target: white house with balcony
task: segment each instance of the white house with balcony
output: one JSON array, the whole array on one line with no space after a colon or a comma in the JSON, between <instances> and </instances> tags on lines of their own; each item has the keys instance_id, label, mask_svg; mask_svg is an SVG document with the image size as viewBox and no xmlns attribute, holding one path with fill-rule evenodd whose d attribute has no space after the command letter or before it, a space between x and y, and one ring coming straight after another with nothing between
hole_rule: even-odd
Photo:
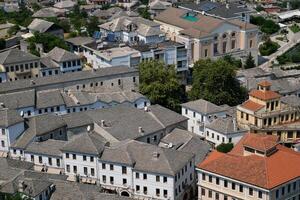
<instances>
[{"instance_id":1,"label":"white house with balcony","mask_svg":"<svg viewBox=\"0 0 300 200\"><path fill-rule=\"evenodd\" d=\"M221 107L214 104L208 101L201 99L193 101L192 101L182 104L182 115L188 118L189 118L188 123L188 131L195 133L200 136L204 138L205 138L205 134L204 133L206 125L210 124L213 120L219 117L222 118L222 117L226 117L226 108Z\"/></svg>"}]
</instances>

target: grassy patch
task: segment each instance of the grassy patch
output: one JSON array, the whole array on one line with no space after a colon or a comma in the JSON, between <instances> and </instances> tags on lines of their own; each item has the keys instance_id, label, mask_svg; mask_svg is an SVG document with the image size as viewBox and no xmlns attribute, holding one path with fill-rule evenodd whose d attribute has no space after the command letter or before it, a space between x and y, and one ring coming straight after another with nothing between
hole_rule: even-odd
<instances>
[{"instance_id":1,"label":"grassy patch","mask_svg":"<svg viewBox=\"0 0 300 200\"><path fill-rule=\"evenodd\" d=\"M294 24L288 28L294 33L296 33L300 31L300 27L296 24Z\"/></svg>"}]
</instances>

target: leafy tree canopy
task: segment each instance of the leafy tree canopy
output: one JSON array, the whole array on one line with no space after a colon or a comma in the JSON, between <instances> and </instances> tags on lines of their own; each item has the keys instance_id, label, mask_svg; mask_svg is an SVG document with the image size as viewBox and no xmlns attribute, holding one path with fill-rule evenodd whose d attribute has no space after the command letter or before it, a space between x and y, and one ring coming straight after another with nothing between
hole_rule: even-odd
<instances>
[{"instance_id":1,"label":"leafy tree canopy","mask_svg":"<svg viewBox=\"0 0 300 200\"><path fill-rule=\"evenodd\" d=\"M24 6L21 6L19 12L13 12L7 13L3 10L0 10L0 22L2 23L6 23L7 21L14 24L22 26L26 26L26 27L31 23L32 19L32 15L33 13L28 9Z\"/></svg>"},{"instance_id":2,"label":"leafy tree canopy","mask_svg":"<svg viewBox=\"0 0 300 200\"><path fill-rule=\"evenodd\" d=\"M267 56L272 54L276 52L280 46L278 43L274 42L269 39L261 45L259 47L260 54L263 56Z\"/></svg>"},{"instance_id":3,"label":"leafy tree canopy","mask_svg":"<svg viewBox=\"0 0 300 200\"><path fill-rule=\"evenodd\" d=\"M250 21L251 23L256 25L260 27L260 30L264 33L269 34L273 34L279 31L280 30L280 26L273 21L271 20L265 19L264 17L260 16L251 16Z\"/></svg>"},{"instance_id":4,"label":"leafy tree canopy","mask_svg":"<svg viewBox=\"0 0 300 200\"><path fill-rule=\"evenodd\" d=\"M193 100L199 99L201 98L211 102L218 105L227 104L231 106L237 105L243 102L247 96L247 92L245 88L241 87L236 77L235 66L223 59L221 59L214 61L208 59L206 60L200 60L195 63L193 69L193 79L192 88L189 94L189 98Z\"/></svg>"},{"instance_id":5,"label":"leafy tree canopy","mask_svg":"<svg viewBox=\"0 0 300 200\"><path fill-rule=\"evenodd\" d=\"M230 152L233 148L234 145L231 143L223 143L221 144L216 147L217 151L224 153L226 153Z\"/></svg>"},{"instance_id":6,"label":"leafy tree canopy","mask_svg":"<svg viewBox=\"0 0 300 200\"><path fill-rule=\"evenodd\" d=\"M166 107L174 110L179 111L179 105L184 97L184 91L179 82L177 78L175 67L171 65L166 65L162 62L155 60L150 61L145 61L139 64L140 80L140 92L149 98L150 101L154 104L159 104Z\"/></svg>"},{"instance_id":7,"label":"leafy tree canopy","mask_svg":"<svg viewBox=\"0 0 300 200\"><path fill-rule=\"evenodd\" d=\"M68 46L67 45L63 39L51 34L39 33L35 33L33 37L32 37L27 40L29 43L29 49L32 54L40 56L39 55L39 54L36 50L36 44L38 43L43 45L44 50L46 53L50 51L55 47L59 47L64 49L69 50Z\"/></svg>"}]
</instances>

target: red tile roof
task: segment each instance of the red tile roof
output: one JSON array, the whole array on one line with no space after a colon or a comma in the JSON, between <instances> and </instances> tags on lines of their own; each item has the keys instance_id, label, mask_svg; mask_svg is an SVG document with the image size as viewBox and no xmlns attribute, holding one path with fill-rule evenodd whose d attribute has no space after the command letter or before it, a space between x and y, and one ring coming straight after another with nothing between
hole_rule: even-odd
<instances>
[{"instance_id":1,"label":"red tile roof","mask_svg":"<svg viewBox=\"0 0 300 200\"><path fill-rule=\"evenodd\" d=\"M249 147L253 148L257 150L263 151L264 152L270 149L275 146L276 146L279 141L279 137L274 135L266 135L252 134L248 134L248 136L246 137L244 137L243 145Z\"/></svg>"},{"instance_id":2,"label":"red tile roof","mask_svg":"<svg viewBox=\"0 0 300 200\"><path fill-rule=\"evenodd\" d=\"M273 85L268 81L265 80L260 82L257 84L264 87L266 87Z\"/></svg>"},{"instance_id":3,"label":"red tile roof","mask_svg":"<svg viewBox=\"0 0 300 200\"><path fill-rule=\"evenodd\" d=\"M294 151L288 148L278 144L276 146L277 151L269 156L263 157L264 156L252 155L246 156L240 155L240 151L241 145L243 141L247 141L247 137L253 134L247 134L236 147L230 153L226 154L214 151L203 162L198 165L198 168L204 170L250 184L263 188L267 189L271 189L294 179L300 177L300 153Z\"/></svg>"},{"instance_id":4,"label":"red tile roof","mask_svg":"<svg viewBox=\"0 0 300 200\"><path fill-rule=\"evenodd\" d=\"M268 91L256 90L252 90L251 92L250 90L249 96L252 96L259 99L264 100L269 100L276 99L281 97L281 95L280 95L276 92L272 91Z\"/></svg>"},{"instance_id":5,"label":"red tile roof","mask_svg":"<svg viewBox=\"0 0 300 200\"><path fill-rule=\"evenodd\" d=\"M254 112L259 110L263 108L265 106L254 102L250 100L248 100L241 105L241 106L249 110L254 111Z\"/></svg>"}]
</instances>

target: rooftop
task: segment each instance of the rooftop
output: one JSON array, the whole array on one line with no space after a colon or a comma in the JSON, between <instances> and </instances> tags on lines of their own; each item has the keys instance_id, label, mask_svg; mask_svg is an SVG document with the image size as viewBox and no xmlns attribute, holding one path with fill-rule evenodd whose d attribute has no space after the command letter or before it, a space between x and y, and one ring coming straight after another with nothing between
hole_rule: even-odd
<instances>
[{"instance_id":1,"label":"rooftop","mask_svg":"<svg viewBox=\"0 0 300 200\"><path fill-rule=\"evenodd\" d=\"M29 53L27 53L18 49L11 49L0 53L0 64L5 65L7 65L20 62L21 63L33 61L37 61L39 58L36 56Z\"/></svg>"},{"instance_id":2,"label":"rooftop","mask_svg":"<svg viewBox=\"0 0 300 200\"><path fill-rule=\"evenodd\" d=\"M242 129L241 129L237 126L237 122L234 122L235 119L227 117L228 118L218 118L214 120L205 127L208 128L218 132L225 135L233 134L247 131Z\"/></svg>"},{"instance_id":3,"label":"rooftop","mask_svg":"<svg viewBox=\"0 0 300 200\"><path fill-rule=\"evenodd\" d=\"M199 100L192 101L182 104L181 106L185 108L192 109L194 111L204 114L212 114L221 112L225 112L226 110L227 109L220 106L218 106L210 102L203 99L199 99Z\"/></svg>"},{"instance_id":4,"label":"rooftop","mask_svg":"<svg viewBox=\"0 0 300 200\"><path fill-rule=\"evenodd\" d=\"M48 52L46 56L51 58L53 60L57 62L63 62L75 60L79 60L80 58L79 56L73 53L61 48L57 47L53 48L49 53Z\"/></svg>"},{"instance_id":5,"label":"rooftop","mask_svg":"<svg viewBox=\"0 0 300 200\"><path fill-rule=\"evenodd\" d=\"M210 154L206 160L198 165L200 169L214 173L259 187L270 190L287 182L299 178L300 174L299 166L300 164L300 153L293 151L293 150L276 143L272 138L269 142L263 135L260 142L260 136L251 136L254 134L246 134L240 141L231 152L226 154L214 151ZM246 156L242 155L242 150L244 145L249 145L249 140L251 145L253 145L257 148L261 148L265 149L275 145L276 151L272 154L268 156L261 156L253 154Z\"/></svg>"}]
</instances>

